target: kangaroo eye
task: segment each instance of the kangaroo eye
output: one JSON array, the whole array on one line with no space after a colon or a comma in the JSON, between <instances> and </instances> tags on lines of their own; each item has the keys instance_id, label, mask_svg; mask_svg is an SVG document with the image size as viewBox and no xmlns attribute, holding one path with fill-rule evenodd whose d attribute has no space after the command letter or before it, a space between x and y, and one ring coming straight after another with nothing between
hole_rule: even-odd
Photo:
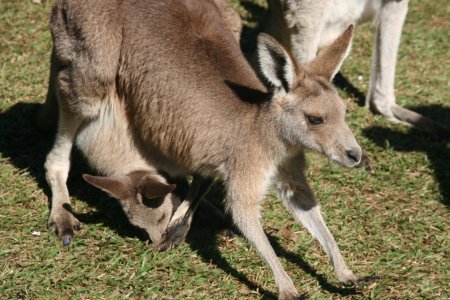
<instances>
[{"instance_id":1,"label":"kangaroo eye","mask_svg":"<svg viewBox=\"0 0 450 300\"><path fill-rule=\"evenodd\" d=\"M306 117L307 117L308 122L312 125L318 125L324 123L324 119L322 117L318 116L307 115Z\"/></svg>"}]
</instances>

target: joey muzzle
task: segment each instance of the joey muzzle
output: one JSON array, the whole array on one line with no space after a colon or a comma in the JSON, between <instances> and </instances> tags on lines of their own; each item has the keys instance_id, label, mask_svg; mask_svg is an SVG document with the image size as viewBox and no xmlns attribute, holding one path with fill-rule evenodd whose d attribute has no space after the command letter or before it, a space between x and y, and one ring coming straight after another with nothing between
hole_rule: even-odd
<instances>
[{"instance_id":1,"label":"joey muzzle","mask_svg":"<svg viewBox=\"0 0 450 300\"><path fill-rule=\"evenodd\" d=\"M347 158L351 161L357 164L361 161L362 153L362 151L360 147L352 147L346 150L346 152Z\"/></svg>"}]
</instances>

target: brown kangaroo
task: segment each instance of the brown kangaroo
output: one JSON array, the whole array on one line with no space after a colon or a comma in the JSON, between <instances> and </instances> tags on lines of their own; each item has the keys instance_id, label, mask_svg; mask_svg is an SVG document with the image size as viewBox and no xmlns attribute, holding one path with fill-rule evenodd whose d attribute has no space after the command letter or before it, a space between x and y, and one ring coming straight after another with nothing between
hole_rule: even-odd
<instances>
[{"instance_id":1,"label":"brown kangaroo","mask_svg":"<svg viewBox=\"0 0 450 300\"><path fill-rule=\"evenodd\" d=\"M52 205L49 222L61 232L72 231L79 223L69 211L63 208L71 203L65 182L70 166L70 153L74 142L88 156L91 163L96 161L93 139L108 140L107 147L113 147L108 161L126 174L142 167L122 160L120 153L131 151L154 170L162 171L173 178L195 175L189 193L172 218L161 244L163 249L180 243L188 230L192 214L200 197L207 189L212 177L219 177L226 186L226 206L239 230L253 244L272 269L281 299L295 299L298 293L271 246L260 224L259 202L264 196L271 182L275 182L284 205L321 243L331 260L340 282L354 282L358 279L346 265L332 236L324 222L317 202L305 179L304 149L309 149L323 154L331 160L346 167L355 167L361 161L361 149L345 121L345 106L330 82L348 53L353 32L352 25L308 65L300 66L279 43L265 34L258 37L259 68L268 88L259 79L242 54L233 32L215 1L175 0L159 1L141 0L119 1L58 0L53 10L51 23L54 45L54 78L59 110L58 129L54 146L48 155L46 163L47 179L52 191ZM169 192L172 188L159 178L156 191ZM116 132L120 132L128 148L124 150L122 141L117 140ZM97 126L104 126L96 136L92 134ZM165 188L159 189L161 181Z\"/></svg>"},{"instance_id":2,"label":"brown kangaroo","mask_svg":"<svg viewBox=\"0 0 450 300\"><path fill-rule=\"evenodd\" d=\"M156 247L164 232L174 211L180 204L180 198L186 191L179 189L180 194L168 194L174 189L176 185L167 185L166 179L159 175L155 168L146 161L136 148L130 134L123 104L119 101L105 101L101 109L102 113L97 117L86 122L78 133L75 141L77 146L82 152L92 167L108 177L83 175L84 179L90 184L107 192L112 196L118 199L130 223L145 230ZM53 50L52 55L50 81L46 102L37 112L37 122L40 128L45 131L50 131L57 127L58 108L57 75L62 67ZM49 221L50 227L54 227L65 245L69 245L73 237L74 229L79 229L82 225L66 211L71 209L68 202L62 207L56 206ZM228 26L234 33L236 40L239 40L242 24L239 15L231 8L226 0L214 0ZM55 6L52 19L52 29L55 33L55 37L64 34L60 24L56 22L58 11L57 5ZM224 226L229 223L212 204L204 203L206 208L210 210L216 219L221 219ZM187 181L181 177L176 180L182 187L187 185ZM64 216L60 223L65 222L65 226L58 226L56 219ZM55 39L55 47L57 47L59 39ZM66 5L73 5L69 0ZM62 1L59 5L64 5Z\"/></svg>"}]
</instances>

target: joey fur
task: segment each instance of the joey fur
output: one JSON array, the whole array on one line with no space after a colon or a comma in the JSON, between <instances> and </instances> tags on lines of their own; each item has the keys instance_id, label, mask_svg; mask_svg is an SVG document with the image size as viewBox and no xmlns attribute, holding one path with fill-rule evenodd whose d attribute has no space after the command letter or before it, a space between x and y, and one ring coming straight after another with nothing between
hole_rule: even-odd
<instances>
[{"instance_id":1,"label":"joey fur","mask_svg":"<svg viewBox=\"0 0 450 300\"><path fill-rule=\"evenodd\" d=\"M347 283L359 280L346 265L334 239L325 224L314 196L305 179L304 149L321 153L342 166L353 167L361 161L361 149L345 121L345 105L330 82L348 53L353 33L352 25L318 57L306 65L299 65L277 41L267 35L258 36L258 55L263 84L242 54L236 37L219 8L213 1L178 0L158 1L93 1L58 0L54 6L51 23L54 44L55 80L59 111L59 120L56 141L46 160L47 179L52 191L52 209L50 219L59 228L65 229L74 216L60 213L62 205L70 201L65 183L70 164L71 147L93 136L84 132L93 124L105 117L122 129L135 154L143 159L149 169L161 171L174 178L192 175L198 180L174 214L163 237L163 242L172 247L183 241L198 199L207 189L211 178L218 177L223 181L226 189L225 204L235 224L246 238L254 245L273 271L280 299L296 299L299 294L268 241L260 222L259 203L272 182L276 185L284 205L322 244L332 263L338 280ZM128 165L119 159L113 163L134 171L141 167ZM95 156L88 146L83 152ZM112 106L114 114L104 108Z\"/></svg>"}]
</instances>

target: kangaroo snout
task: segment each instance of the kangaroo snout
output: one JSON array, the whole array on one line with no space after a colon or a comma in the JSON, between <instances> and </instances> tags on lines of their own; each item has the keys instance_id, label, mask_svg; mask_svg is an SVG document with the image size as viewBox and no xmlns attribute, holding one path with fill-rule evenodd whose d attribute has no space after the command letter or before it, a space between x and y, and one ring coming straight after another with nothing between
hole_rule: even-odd
<instances>
[{"instance_id":1,"label":"kangaroo snout","mask_svg":"<svg viewBox=\"0 0 450 300\"><path fill-rule=\"evenodd\" d=\"M353 146L346 146L342 145L332 148L331 152L325 152L326 156L332 161L343 167L351 168L355 167L359 165L362 159L362 150L360 146L356 142L350 144Z\"/></svg>"},{"instance_id":2,"label":"kangaroo snout","mask_svg":"<svg viewBox=\"0 0 450 300\"><path fill-rule=\"evenodd\" d=\"M347 159L348 159L358 165L361 160L362 155L362 151L360 147L359 146L357 147L352 147L346 150Z\"/></svg>"}]
</instances>

